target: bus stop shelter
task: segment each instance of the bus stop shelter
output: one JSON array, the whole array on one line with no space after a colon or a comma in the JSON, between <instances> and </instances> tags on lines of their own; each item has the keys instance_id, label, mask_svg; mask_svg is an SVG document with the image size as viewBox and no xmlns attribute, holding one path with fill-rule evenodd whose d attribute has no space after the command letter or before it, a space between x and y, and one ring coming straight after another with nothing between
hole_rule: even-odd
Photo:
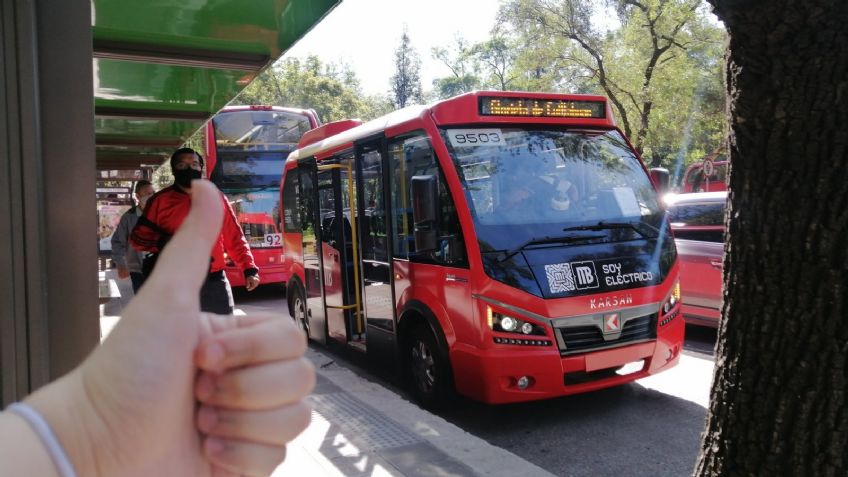
<instances>
[{"instance_id":1,"label":"bus stop shelter","mask_svg":"<svg viewBox=\"0 0 848 477\"><path fill-rule=\"evenodd\" d=\"M18 399L75 367L99 341L95 185L98 170L133 170L161 162L342 0L224 0L139 2L134 0L0 0L0 14L3 56L0 62L0 101L3 111L0 141L4 149L0 166L0 395L4 404Z\"/></svg>"}]
</instances>

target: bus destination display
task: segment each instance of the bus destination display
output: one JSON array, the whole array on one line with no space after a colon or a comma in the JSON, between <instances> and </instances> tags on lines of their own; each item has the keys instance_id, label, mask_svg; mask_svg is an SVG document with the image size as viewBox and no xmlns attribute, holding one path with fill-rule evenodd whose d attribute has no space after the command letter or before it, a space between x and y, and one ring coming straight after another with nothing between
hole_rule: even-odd
<instances>
[{"instance_id":1,"label":"bus destination display","mask_svg":"<svg viewBox=\"0 0 848 477\"><path fill-rule=\"evenodd\" d=\"M572 101L552 99L514 98L496 97L480 97L480 114L487 116L511 116L534 117L583 118L594 118L601 119L605 118L605 103L600 101Z\"/></svg>"}]
</instances>

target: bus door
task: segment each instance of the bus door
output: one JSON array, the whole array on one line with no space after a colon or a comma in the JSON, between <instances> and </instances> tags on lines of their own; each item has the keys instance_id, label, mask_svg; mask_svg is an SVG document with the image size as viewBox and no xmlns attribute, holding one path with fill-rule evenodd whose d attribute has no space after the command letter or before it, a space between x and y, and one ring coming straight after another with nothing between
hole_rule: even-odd
<instances>
[{"instance_id":1,"label":"bus door","mask_svg":"<svg viewBox=\"0 0 848 477\"><path fill-rule=\"evenodd\" d=\"M355 203L352 173L352 157L337 164L319 165L318 170L318 189L321 223L321 250L323 262L323 287L326 306L328 333L330 338L339 342L356 344L361 342L363 330L359 323L361 315L361 307L358 299L359 267L357 257L356 228L357 224L355 210L351 210L350 204Z\"/></svg>"},{"instance_id":2,"label":"bus door","mask_svg":"<svg viewBox=\"0 0 848 477\"><path fill-rule=\"evenodd\" d=\"M359 232L362 256L362 280L363 304L368 340L368 354L382 354L382 350L393 349L395 326L395 307L392 292L392 282L389 243L389 230L385 188L385 165L382 138L357 145L356 149L359 179L357 196L359 211Z\"/></svg>"},{"instance_id":3,"label":"bus door","mask_svg":"<svg viewBox=\"0 0 848 477\"><path fill-rule=\"evenodd\" d=\"M326 318L324 310L321 270L321 258L318 246L318 238L320 234L318 219L318 210L315 169L315 161L308 161L299 165L300 211L302 238L302 249L306 298L305 315L305 323L309 337L321 343L326 343Z\"/></svg>"}]
</instances>

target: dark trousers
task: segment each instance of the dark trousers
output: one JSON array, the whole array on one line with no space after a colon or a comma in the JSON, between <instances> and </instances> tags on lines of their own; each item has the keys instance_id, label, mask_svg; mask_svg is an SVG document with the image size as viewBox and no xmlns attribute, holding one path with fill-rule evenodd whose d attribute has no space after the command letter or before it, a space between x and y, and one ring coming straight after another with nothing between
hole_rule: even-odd
<instances>
[{"instance_id":1,"label":"dark trousers","mask_svg":"<svg viewBox=\"0 0 848 477\"><path fill-rule=\"evenodd\" d=\"M231 287L223 270L222 271L210 273L203 285L200 292L200 301L201 311L225 315L233 314L234 308L234 302Z\"/></svg>"},{"instance_id":2,"label":"dark trousers","mask_svg":"<svg viewBox=\"0 0 848 477\"><path fill-rule=\"evenodd\" d=\"M134 294L137 294L145 279L144 275L140 272L130 272L130 276L133 290Z\"/></svg>"}]
</instances>

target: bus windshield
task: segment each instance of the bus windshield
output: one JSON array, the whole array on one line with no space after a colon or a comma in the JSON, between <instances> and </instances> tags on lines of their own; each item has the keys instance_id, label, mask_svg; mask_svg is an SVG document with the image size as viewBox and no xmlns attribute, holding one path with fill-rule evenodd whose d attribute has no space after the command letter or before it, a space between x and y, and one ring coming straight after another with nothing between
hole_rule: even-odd
<instances>
[{"instance_id":1,"label":"bus windshield","mask_svg":"<svg viewBox=\"0 0 848 477\"><path fill-rule=\"evenodd\" d=\"M305 115L287 112L270 110L239 110L219 114L213 118L214 136L218 162L210 177L221 189L239 188L274 187L278 186L284 163L289 153L296 148L297 143L303 134L311 128L309 117Z\"/></svg>"},{"instance_id":2,"label":"bus windshield","mask_svg":"<svg viewBox=\"0 0 848 477\"><path fill-rule=\"evenodd\" d=\"M252 248L280 247L282 242L278 227L280 220L278 201L279 191L275 188L254 190L228 191L227 195L237 219L243 230L246 238Z\"/></svg>"},{"instance_id":3,"label":"bus windshield","mask_svg":"<svg viewBox=\"0 0 848 477\"><path fill-rule=\"evenodd\" d=\"M510 250L543 238L556 238L580 230L597 230L607 228L632 228L632 238L652 238L639 230L660 228L663 214L650 179L620 133L613 130L572 130L525 127L444 129L443 134L464 187L467 200L471 209L477 235L483 252Z\"/></svg>"},{"instance_id":4,"label":"bus windshield","mask_svg":"<svg viewBox=\"0 0 848 477\"><path fill-rule=\"evenodd\" d=\"M272 151L284 151L289 152L293 150L304 133L311 129L309 118L305 115L282 111L266 110L246 110L226 112L216 115L213 119L213 124L218 152L231 151L263 150Z\"/></svg>"}]
</instances>

